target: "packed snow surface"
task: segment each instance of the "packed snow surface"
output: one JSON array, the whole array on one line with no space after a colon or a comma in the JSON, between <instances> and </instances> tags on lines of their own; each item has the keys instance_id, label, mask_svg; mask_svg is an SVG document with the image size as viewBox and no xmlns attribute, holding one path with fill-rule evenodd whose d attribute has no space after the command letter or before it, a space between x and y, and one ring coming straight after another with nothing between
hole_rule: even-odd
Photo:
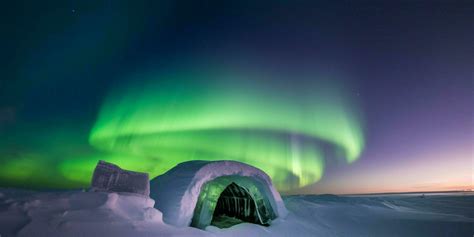
<instances>
[{"instance_id":1,"label":"packed snow surface","mask_svg":"<svg viewBox=\"0 0 474 237\"><path fill-rule=\"evenodd\" d=\"M82 191L44 192L37 192L13 189L0 189L0 233L1 237L12 236L111 236L117 237L124 236L237 236L241 237L264 236L419 236L463 236L472 237L474 233L474 196L473 192L444 195L440 194L427 195L423 197L419 195L351 196L317 195L289 196L283 198L289 213L285 218L279 218L268 227L246 223L239 224L226 229L209 226L205 230L189 227L174 227L163 222L161 212L153 207L155 202L151 199L140 195Z\"/></svg>"}]
</instances>

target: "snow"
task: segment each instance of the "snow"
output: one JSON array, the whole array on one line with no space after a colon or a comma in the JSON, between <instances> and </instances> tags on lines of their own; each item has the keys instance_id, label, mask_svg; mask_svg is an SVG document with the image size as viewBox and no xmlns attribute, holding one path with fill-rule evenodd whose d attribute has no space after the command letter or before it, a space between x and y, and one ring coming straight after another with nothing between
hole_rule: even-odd
<instances>
[{"instance_id":1,"label":"snow","mask_svg":"<svg viewBox=\"0 0 474 237\"><path fill-rule=\"evenodd\" d=\"M189 226L191 222L200 193L204 184L223 176L235 176L250 177L263 185L259 191L269 198L272 206L278 217L285 217L288 212L279 193L274 187L269 176L259 169L240 162L232 161L190 161L179 164L164 174L151 180L150 184L151 190L150 197L157 201L155 207L163 212L163 217L165 222L179 227ZM233 181L239 182L238 178ZM243 185L245 182L240 181Z\"/></svg>"},{"instance_id":2,"label":"snow","mask_svg":"<svg viewBox=\"0 0 474 237\"><path fill-rule=\"evenodd\" d=\"M286 217L277 219L268 227L248 223L244 223L225 229L209 226L205 230L189 227L176 227L163 222L161 212L153 207L155 201L144 196L124 193L87 192L81 190L48 192L37 192L13 189L0 189L0 233L1 237L10 236L111 236L117 237L128 236L275 236L428 236L474 236L474 193L470 192L453 195L426 195L424 199L417 195L353 196L317 195L288 196L283 199L289 212Z\"/></svg>"}]
</instances>

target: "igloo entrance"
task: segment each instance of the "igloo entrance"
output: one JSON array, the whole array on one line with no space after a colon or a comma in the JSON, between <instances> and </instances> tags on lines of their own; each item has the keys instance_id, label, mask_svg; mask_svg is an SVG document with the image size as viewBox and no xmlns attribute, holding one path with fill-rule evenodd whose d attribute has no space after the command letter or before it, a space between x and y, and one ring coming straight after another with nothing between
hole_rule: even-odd
<instances>
[{"instance_id":1,"label":"igloo entrance","mask_svg":"<svg viewBox=\"0 0 474 237\"><path fill-rule=\"evenodd\" d=\"M215 209L213 215L212 219L211 224L220 228L227 228L234 225L244 222L259 224L265 224L267 223L262 223L258 217L258 215L256 207L255 202L251 196L248 191L233 182L224 189L219 198Z\"/></svg>"},{"instance_id":2,"label":"igloo entrance","mask_svg":"<svg viewBox=\"0 0 474 237\"><path fill-rule=\"evenodd\" d=\"M262 191L264 187L257 181L249 177L235 176L223 176L206 183L202 188L195 209L191 225L202 229L209 225L213 225L223 229L240 223L245 222L263 225L269 225L272 219L276 219L276 215L271 205L269 198Z\"/></svg>"}]
</instances>

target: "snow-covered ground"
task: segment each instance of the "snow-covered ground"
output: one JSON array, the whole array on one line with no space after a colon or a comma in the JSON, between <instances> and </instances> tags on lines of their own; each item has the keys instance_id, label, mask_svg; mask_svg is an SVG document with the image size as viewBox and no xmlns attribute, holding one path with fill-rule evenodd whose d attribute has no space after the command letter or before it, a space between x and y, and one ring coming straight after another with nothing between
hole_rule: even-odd
<instances>
[{"instance_id":1,"label":"snow-covered ground","mask_svg":"<svg viewBox=\"0 0 474 237\"><path fill-rule=\"evenodd\" d=\"M270 227L243 223L224 230L211 226L204 230L188 227L178 228L162 222L161 212L153 208L154 200L135 195L111 193L98 193L79 191L55 192L36 192L13 189L0 189L0 237L13 236L147 236L237 236L241 237L264 236L289 236L294 237L309 236L461 236L473 237L474 233L474 193L465 193L450 195L426 195L423 199L418 195L352 196L317 195L291 196L283 197L290 214L285 218L275 220Z\"/></svg>"}]
</instances>

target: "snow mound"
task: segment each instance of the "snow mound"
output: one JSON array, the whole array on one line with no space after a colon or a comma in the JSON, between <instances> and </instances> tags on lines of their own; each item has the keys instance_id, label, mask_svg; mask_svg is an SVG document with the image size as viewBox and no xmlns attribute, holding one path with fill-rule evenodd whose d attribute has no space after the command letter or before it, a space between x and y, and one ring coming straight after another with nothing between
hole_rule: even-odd
<instances>
[{"instance_id":1,"label":"snow mound","mask_svg":"<svg viewBox=\"0 0 474 237\"><path fill-rule=\"evenodd\" d=\"M140 226L155 223L162 223L162 214L157 210L153 208L154 200L141 195L109 193L103 192L94 192L72 191L67 192L24 193L9 195L8 199L2 201L0 205L0 222L2 227L0 231L1 236L59 236L70 235L99 236L99 233L109 232L126 234L133 230L133 233L140 232Z\"/></svg>"},{"instance_id":2,"label":"snow mound","mask_svg":"<svg viewBox=\"0 0 474 237\"><path fill-rule=\"evenodd\" d=\"M279 193L274 187L269 176L259 169L240 162L232 161L190 161L179 164L164 174L152 179L150 186L151 190L150 197L156 201L155 207L163 213L163 218L165 222L179 227L190 226L196 206L202 189L205 184L221 177L228 177L235 178L234 182L239 182L238 177L248 177L256 181L259 190L268 200L277 217L282 217L286 216L288 212Z\"/></svg>"}]
</instances>

